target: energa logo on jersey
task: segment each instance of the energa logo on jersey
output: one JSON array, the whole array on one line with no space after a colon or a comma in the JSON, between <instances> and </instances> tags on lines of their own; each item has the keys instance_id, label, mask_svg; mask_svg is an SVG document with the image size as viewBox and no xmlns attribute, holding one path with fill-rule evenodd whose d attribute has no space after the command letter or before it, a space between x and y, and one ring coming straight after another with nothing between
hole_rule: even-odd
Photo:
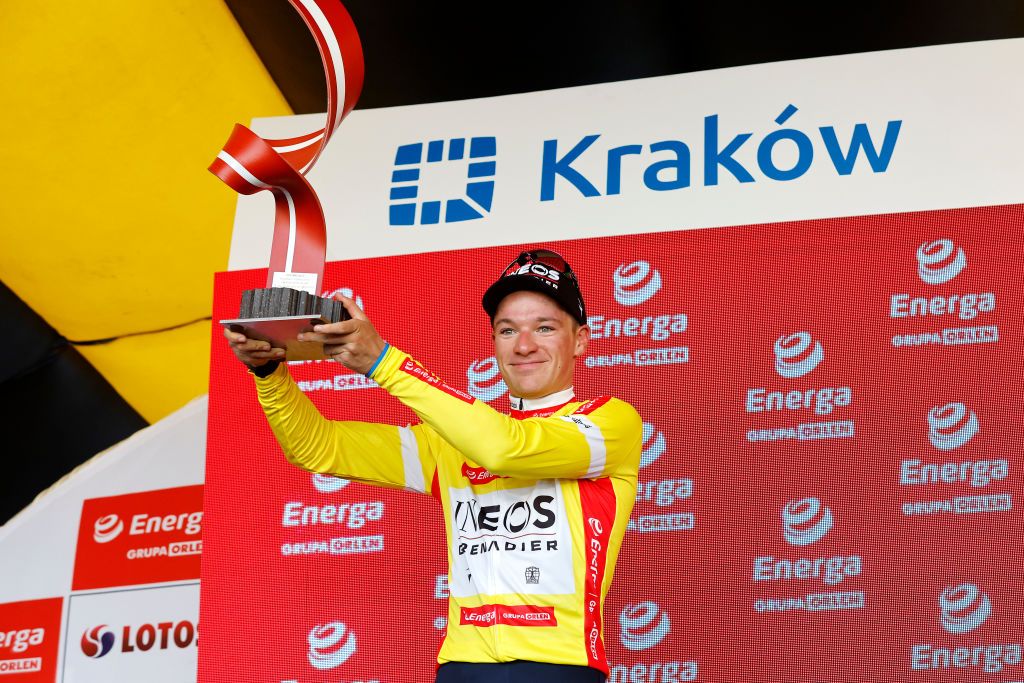
<instances>
[{"instance_id":1,"label":"energa logo on jersey","mask_svg":"<svg viewBox=\"0 0 1024 683\"><path fill-rule=\"evenodd\" d=\"M931 408L928 414L928 423L929 427L928 436L929 440L934 447L944 451L951 450L961 447L973 438L980 430L979 422L975 412L971 411L961 402L953 402Z\"/></svg>"},{"instance_id":2,"label":"energa logo on jersey","mask_svg":"<svg viewBox=\"0 0 1024 683\"><path fill-rule=\"evenodd\" d=\"M822 504L819 499L812 497L805 498L788 502L782 510L783 534L785 541L791 545L804 546L814 543L824 537L833 528L833 518L831 510Z\"/></svg>"},{"instance_id":3,"label":"energa logo on jersey","mask_svg":"<svg viewBox=\"0 0 1024 683\"><path fill-rule=\"evenodd\" d=\"M635 651L646 650L659 644L671 630L671 622L667 613L654 601L645 601L635 604L627 604L619 614L620 632L620 641L625 648Z\"/></svg>"},{"instance_id":4,"label":"energa logo on jersey","mask_svg":"<svg viewBox=\"0 0 1024 683\"><path fill-rule=\"evenodd\" d=\"M341 490L349 484L350 480L326 474L314 473L312 476L312 482L315 489L319 492L327 494L333 493Z\"/></svg>"},{"instance_id":5,"label":"energa logo on jersey","mask_svg":"<svg viewBox=\"0 0 1024 683\"><path fill-rule=\"evenodd\" d=\"M662 285L661 274L646 261L639 260L631 263L619 265L613 273L614 291L614 298L620 304L626 306L634 306L644 303L660 290Z\"/></svg>"},{"instance_id":6,"label":"energa logo on jersey","mask_svg":"<svg viewBox=\"0 0 1024 683\"><path fill-rule=\"evenodd\" d=\"M824 357L824 351L821 342L813 339L809 332L802 331L791 334L784 334L777 339L773 348L775 356L775 368L777 373L784 378L795 378L804 376L816 368L822 361Z\"/></svg>"},{"instance_id":7,"label":"energa logo on jersey","mask_svg":"<svg viewBox=\"0 0 1024 683\"><path fill-rule=\"evenodd\" d=\"M336 668L351 658L356 651L356 634L341 621L333 621L322 625L317 625L310 630L307 639L309 647L307 654L309 663L318 670L328 670Z\"/></svg>"},{"instance_id":8,"label":"energa logo on jersey","mask_svg":"<svg viewBox=\"0 0 1024 683\"><path fill-rule=\"evenodd\" d=\"M958 247L949 239L939 239L921 244L916 253L918 264L918 274L922 281L928 284L940 284L950 281L966 268L967 262L963 249Z\"/></svg>"},{"instance_id":9,"label":"energa logo on jersey","mask_svg":"<svg viewBox=\"0 0 1024 683\"><path fill-rule=\"evenodd\" d=\"M391 180L389 222L390 226L408 226L458 222L481 218L490 212L494 196L496 165L496 137L480 137L443 139L406 144L397 148Z\"/></svg>"},{"instance_id":10,"label":"energa logo on jersey","mask_svg":"<svg viewBox=\"0 0 1024 683\"><path fill-rule=\"evenodd\" d=\"M106 543L111 541L118 537L124 529L124 523L117 514L112 513L99 518L95 521L94 526L93 539L98 543Z\"/></svg>"},{"instance_id":11,"label":"energa logo on jersey","mask_svg":"<svg viewBox=\"0 0 1024 683\"><path fill-rule=\"evenodd\" d=\"M468 393L478 400L489 402L496 400L505 394L508 390L506 385L500 374L500 370L497 359L493 356L480 360L475 360L471 362L466 371Z\"/></svg>"},{"instance_id":12,"label":"energa logo on jersey","mask_svg":"<svg viewBox=\"0 0 1024 683\"><path fill-rule=\"evenodd\" d=\"M938 600L941 611L941 624L946 631L952 634L960 634L973 631L984 623L992 613L992 606L988 595L982 593L976 584L963 583L957 586L947 587L940 595Z\"/></svg>"}]
</instances>

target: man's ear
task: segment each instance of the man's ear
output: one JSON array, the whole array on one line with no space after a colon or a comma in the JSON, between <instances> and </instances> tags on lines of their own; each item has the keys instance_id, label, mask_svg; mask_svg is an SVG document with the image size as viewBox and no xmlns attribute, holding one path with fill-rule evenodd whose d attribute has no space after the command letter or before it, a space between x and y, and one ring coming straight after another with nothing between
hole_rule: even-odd
<instances>
[{"instance_id":1,"label":"man's ear","mask_svg":"<svg viewBox=\"0 0 1024 683\"><path fill-rule=\"evenodd\" d=\"M574 357L578 357L584 355L586 351L591 338L591 332L589 326L583 325L577 329L575 342Z\"/></svg>"}]
</instances>

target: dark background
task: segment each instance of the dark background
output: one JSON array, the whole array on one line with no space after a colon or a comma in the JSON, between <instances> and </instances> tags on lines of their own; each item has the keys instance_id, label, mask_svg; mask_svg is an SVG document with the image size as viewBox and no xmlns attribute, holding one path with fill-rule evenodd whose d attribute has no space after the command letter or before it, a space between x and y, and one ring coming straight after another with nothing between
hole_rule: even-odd
<instances>
[{"instance_id":1,"label":"dark background","mask_svg":"<svg viewBox=\"0 0 1024 683\"><path fill-rule=\"evenodd\" d=\"M491 96L776 61L960 42L1024 37L1024 1L861 2L805 5L647 1L595 3L427 3L408 0L344 0L362 39L366 68L365 86L357 108L362 109ZM38 494L77 465L147 424L64 338L0 283L0 318L10 352L0 376L0 410L5 428L4 473L0 478L0 523L4 523ZM327 106L320 56L301 19L285 0L225 0L295 113L323 112Z\"/></svg>"}]
</instances>

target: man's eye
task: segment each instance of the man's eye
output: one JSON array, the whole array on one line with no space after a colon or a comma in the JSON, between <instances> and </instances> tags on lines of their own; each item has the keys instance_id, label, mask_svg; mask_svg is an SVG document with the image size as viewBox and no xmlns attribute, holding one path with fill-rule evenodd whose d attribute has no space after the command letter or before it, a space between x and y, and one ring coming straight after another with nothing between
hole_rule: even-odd
<instances>
[{"instance_id":1,"label":"man's eye","mask_svg":"<svg viewBox=\"0 0 1024 683\"><path fill-rule=\"evenodd\" d=\"M554 328L550 326L545 325L538 327L538 331L543 332L550 332L554 330Z\"/></svg>"},{"instance_id":2,"label":"man's eye","mask_svg":"<svg viewBox=\"0 0 1024 683\"><path fill-rule=\"evenodd\" d=\"M512 328L502 328L499 330L499 334L503 336L509 336L515 332Z\"/></svg>"}]
</instances>

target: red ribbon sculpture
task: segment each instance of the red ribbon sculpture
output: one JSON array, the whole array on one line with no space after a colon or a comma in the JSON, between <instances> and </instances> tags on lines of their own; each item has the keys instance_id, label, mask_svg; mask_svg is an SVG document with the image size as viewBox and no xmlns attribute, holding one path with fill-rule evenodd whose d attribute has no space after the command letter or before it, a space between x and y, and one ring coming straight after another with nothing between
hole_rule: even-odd
<instances>
[{"instance_id":1,"label":"red ribbon sculpture","mask_svg":"<svg viewBox=\"0 0 1024 683\"><path fill-rule=\"evenodd\" d=\"M228 140L208 169L239 193L247 195L269 189L275 197L275 222L267 287L289 287L306 291L315 295L321 291L326 253L326 230L324 214L317 195L304 176L310 171L341 121L354 107L362 88L364 73L363 53L356 28L349 14L338 0L288 0L302 17L314 37L322 59L327 82L327 122L322 129L294 138L278 140L265 140L243 125L236 124Z\"/></svg>"}]
</instances>

